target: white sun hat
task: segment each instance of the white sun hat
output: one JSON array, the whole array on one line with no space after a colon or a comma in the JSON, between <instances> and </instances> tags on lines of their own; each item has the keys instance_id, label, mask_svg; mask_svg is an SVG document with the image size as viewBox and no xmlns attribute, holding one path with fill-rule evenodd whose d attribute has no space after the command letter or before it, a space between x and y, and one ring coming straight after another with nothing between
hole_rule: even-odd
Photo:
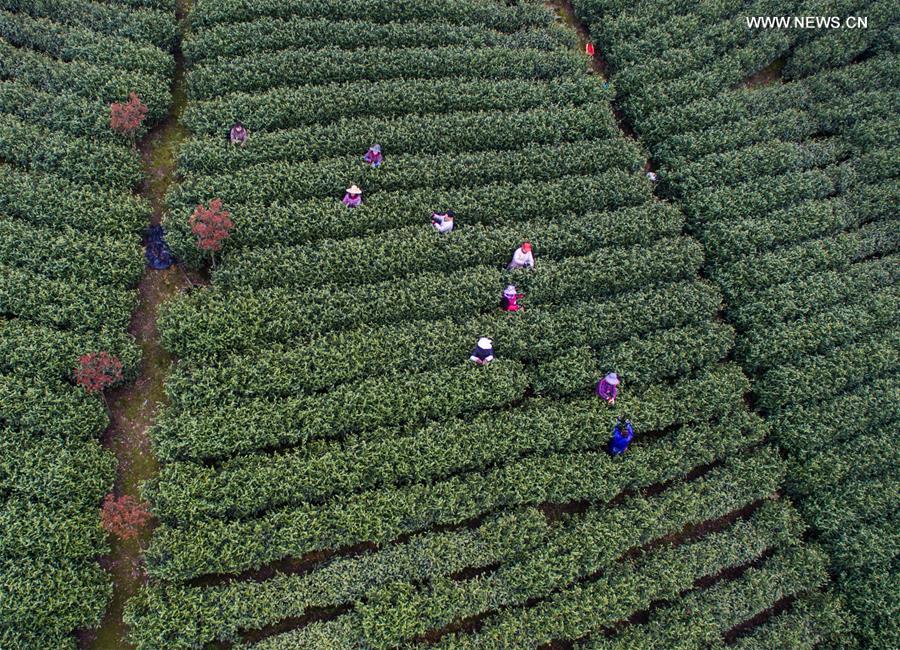
<instances>
[{"instance_id":1,"label":"white sun hat","mask_svg":"<svg viewBox=\"0 0 900 650\"><path fill-rule=\"evenodd\" d=\"M605 381L611 385L615 386L619 385L620 381L616 373L614 372L610 372L604 377Z\"/></svg>"},{"instance_id":2,"label":"white sun hat","mask_svg":"<svg viewBox=\"0 0 900 650\"><path fill-rule=\"evenodd\" d=\"M353 184L346 190L349 194L353 195L354 194L361 194L362 190L355 184Z\"/></svg>"},{"instance_id":3,"label":"white sun hat","mask_svg":"<svg viewBox=\"0 0 900 650\"><path fill-rule=\"evenodd\" d=\"M484 350L489 350L492 346L492 340L487 337L480 337L477 343L478 347Z\"/></svg>"}]
</instances>

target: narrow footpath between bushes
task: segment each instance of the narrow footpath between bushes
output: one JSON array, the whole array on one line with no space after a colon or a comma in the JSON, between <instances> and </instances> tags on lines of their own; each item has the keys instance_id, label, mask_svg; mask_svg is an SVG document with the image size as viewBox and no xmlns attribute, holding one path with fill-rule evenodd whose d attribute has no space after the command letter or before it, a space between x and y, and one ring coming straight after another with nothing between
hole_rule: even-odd
<instances>
[{"instance_id":1,"label":"narrow footpath between bushes","mask_svg":"<svg viewBox=\"0 0 900 650\"><path fill-rule=\"evenodd\" d=\"M160 271L146 268L139 284L139 302L128 329L142 350L142 358L138 376L134 382L106 393L111 421L101 443L117 457L116 496L129 495L140 499L140 484L157 474L159 465L152 452L149 431L165 398L164 382L173 360L161 345L157 323L159 305L188 287L187 277L178 266ZM173 85L173 104L167 119L147 134L139 146L146 176L139 193L150 202L152 210L148 226L160 224L165 207L165 195L174 178L177 148L186 137L187 131L179 123L186 99L184 64L179 45L175 51L176 67ZM135 594L146 579L142 558L143 550L149 542L154 525L152 521L138 538L125 541L111 539L112 554L101 559L102 566L113 575L114 593L99 630L82 632L80 647L98 650L118 650L134 647L126 641L127 630L122 617L125 603ZM183 24L190 0L178 0L177 19Z\"/></svg>"},{"instance_id":2,"label":"narrow footpath between bushes","mask_svg":"<svg viewBox=\"0 0 900 650\"><path fill-rule=\"evenodd\" d=\"M605 84L609 82L609 66L604 57L602 49L598 44L594 43L586 26L582 24L576 15L571 0L550 0L547 5L559 15L564 24L570 28L576 33L578 40L578 49L585 53L585 46L591 42L595 47L595 54L589 58L589 65L595 75ZM612 110L616 123L624 137L634 140L638 139L632 127L618 108L613 100L611 104ZM647 169L650 170L650 161L647 161Z\"/></svg>"}]
</instances>

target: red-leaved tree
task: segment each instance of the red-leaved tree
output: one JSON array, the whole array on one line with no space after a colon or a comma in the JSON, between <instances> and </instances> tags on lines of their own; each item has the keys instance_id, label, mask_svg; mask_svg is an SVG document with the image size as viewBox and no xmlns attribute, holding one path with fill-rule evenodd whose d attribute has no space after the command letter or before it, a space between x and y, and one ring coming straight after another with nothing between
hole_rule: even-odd
<instances>
[{"instance_id":1,"label":"red-leaved tree","mask_svg":"<svg viewBox=\"0 0 900 650\"><path fill-rule=\"evenodd\" d=\"M152 517L145 503L127 495L116 498L112 493L106 495L101 510L101 520L103 527L106 531L122 540L127 540L138 536Z\"/></svg>"},{"instance_id":2,"label":"red-leaved tree","mask_svg":"<svg viewBox=\"0 0 900 650\"><path fill-rule=\"evenodd\" d=\"M91 394L101 392L122 380L123 376L123 364L117 357L105 351L87 353L79 357L77 366L74 372L76 382Z\"/></svg>"},{"instance_id":3,"label":"red-leaved tree","mask_svg":"<svg viewBox=\"0 0 900 650\"><path fill-rule=\"evenodd\" d=\"M211 255L212 265L215 269L215 252L221 250L224 240L229 237L234 225L229 212L223 208L223 201L217 198L210 201L209 206L197 205L189 221L192 232L197 238L196 244L199 249L209 251Z\"/></svg>"},{"instance_id":4,"label":"red-leaved tree","mask_svg":"<svg viewBox=\"0 0 900 650\"><path fill-rule=\"evenodd\" d=\"M148 112L148 108L141 100L135 92L131 92L129 98L129 102L113 102L110 106L111 111L110 126L113 131L128 136L134 146L136 133L141 126Z\"/></svg>"}]
</instances>

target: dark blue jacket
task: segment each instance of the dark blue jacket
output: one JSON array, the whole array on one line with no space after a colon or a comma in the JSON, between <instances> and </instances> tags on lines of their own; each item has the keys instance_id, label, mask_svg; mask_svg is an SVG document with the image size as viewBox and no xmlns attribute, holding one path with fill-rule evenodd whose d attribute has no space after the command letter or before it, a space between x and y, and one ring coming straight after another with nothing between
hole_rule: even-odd
<instances>
[{"instance_id":1,"label":"dark blue jacket","mask_svg":"<svg viewBox=\"0 0 900 650\"><path fill-rule=\"evenodd\" d=\"M482 361L494 355L493 348L485 350L477 346L474 349L470 355L479 359Z\"/></svg>"},{"instance_id":2,"label":"dark blue jacket","mask_svg":"<svg viewBox=\"0 0 900 650\"><path fill-rule=\"evenodd\" d=\"M164 238L165 233L163 227L159 225L154 225L149 228L145 250L145 256L148 264L152 269L161 270L169 268L174 262L172 254Z\"/></svg>"},{"instance_id":3,"label":"dark blue jacket","mask_svg":"<svg viewBox=\"0 0 900 650\"><path fill-rule=\"evenodd\" d=\"M622 433L620 424L616 424L610 443L610 452L614 455L622 455L627 449L634 436L634 432L632 423L628 422L624 425L626 430L624 434Z\"/></svg>"}]
</instances>

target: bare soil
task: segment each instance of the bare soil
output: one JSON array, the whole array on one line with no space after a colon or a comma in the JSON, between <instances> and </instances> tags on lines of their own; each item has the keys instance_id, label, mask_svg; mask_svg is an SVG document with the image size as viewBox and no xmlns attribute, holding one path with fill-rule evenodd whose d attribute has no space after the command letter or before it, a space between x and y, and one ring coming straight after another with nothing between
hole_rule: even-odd
<instances>
[{"instance_id":1,"label":"bare soil","mask_svg":"<svg viewBox=\"0 0 900 650\"><path fill-rule=\"evenodd\" d=\"M750 77L745 81L744 85L749 88L760 87L779 82L782 80L781 74L785 64L785 59L782 58L775 61L765 68Z\"/></svg>"}]
</instances>

